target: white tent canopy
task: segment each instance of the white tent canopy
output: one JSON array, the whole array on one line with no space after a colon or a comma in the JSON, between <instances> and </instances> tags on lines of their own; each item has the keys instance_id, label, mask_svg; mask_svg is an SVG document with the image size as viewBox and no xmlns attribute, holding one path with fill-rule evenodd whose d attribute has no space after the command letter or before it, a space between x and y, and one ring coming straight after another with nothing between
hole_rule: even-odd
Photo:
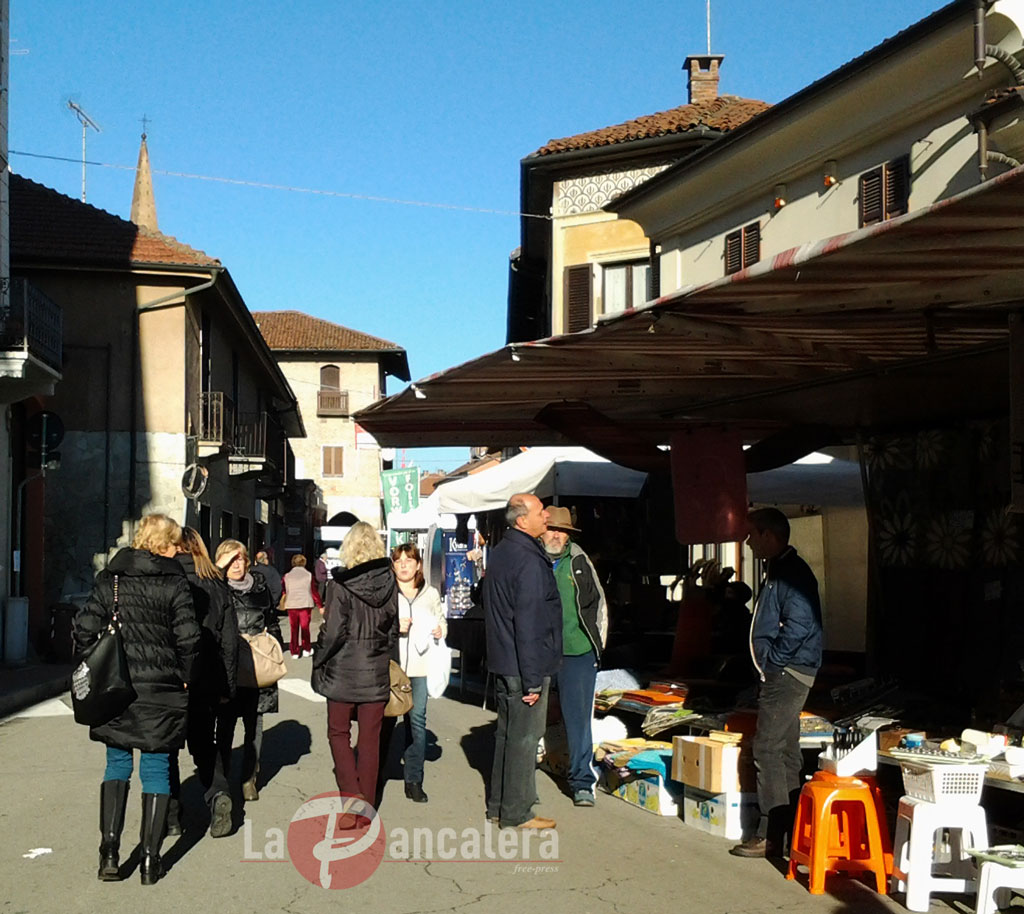
<instances>
[{"instance_id":1,"label":"white tent canopy","mask_svg":"<svg viewBox=\"0 0 1024 914\"><path fill-rule=\"evenodd\" d=\"M646 479L645 473L619 466L582 447L534 447L487 470L440 484L434 492L438 497L438 510L443 513L463 514L504 508L511 495L522 492L531 492L541 498L591 496L636 498Z\"/></svg>"}]
</instances>

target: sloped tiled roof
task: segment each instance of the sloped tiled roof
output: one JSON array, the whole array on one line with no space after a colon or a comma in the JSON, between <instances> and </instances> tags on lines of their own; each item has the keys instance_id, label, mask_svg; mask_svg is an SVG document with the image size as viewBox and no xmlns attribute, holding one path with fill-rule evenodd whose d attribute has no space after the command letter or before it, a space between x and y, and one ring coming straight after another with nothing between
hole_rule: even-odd
<instances>
[{"instance_id":1,"label":"sloped tiled roof","mask_svg":"<svg viewBox=\"0 0 1024 914\"><path fill-rule=\"evenodd\" d=\"M542 156L568 151L589 149L666 135L686 132L701 126L725 132L735 129L771 107L767 102L730 95L721 95L710 101L688 104L631 120L620 124L560 139L553 139L531 155Z\"/></svg>"},{"instance_id":2,"label":"sloped tiled roof","mask_svg":"<svg viewBox=\"0 0 1024 914\"><path fill-rule=\"evenodd\" d=\"M145 229L98 208L74 199L17 174L10 174L10 218L11 260L16 263L38 262L123 267L148 264L175 266L220 267L220 261L167 235Z\"/></svg>"},{"instance_id":3,"label":"sloped tiled roof","mask_svg":"<svg viewBox=\"0 0 1024 914\"><path fill-rule=\"evenodd\" d=\"M402 349L396 344L295 310L253 312L253 316L262 334L271 350L348 351L360 350L381 351Z\"/></svg>"}]
</instances>

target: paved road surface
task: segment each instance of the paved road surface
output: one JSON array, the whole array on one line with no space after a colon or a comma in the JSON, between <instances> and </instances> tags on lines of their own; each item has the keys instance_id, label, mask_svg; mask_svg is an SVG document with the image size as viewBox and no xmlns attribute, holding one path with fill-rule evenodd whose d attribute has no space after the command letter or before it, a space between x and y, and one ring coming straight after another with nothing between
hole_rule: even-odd
<instances>
[{"instance_id":1,"label":"paved road surface","mask_svg":"<svg viewBox=\"0 0 1024 914\"><path fill-rule=\"evenodd\" d=\"M367 880L352 889L328 890L305 880L274 843L275 829L286 831L295 811L312 796L335 789L325 734L325 705L308 687L309 660L299 660L283 684L280 713L267 717L262 772L265 782L259 801L245 806L246 824L221 840L207 837L201 811L188 817L185 836L165 841L164 854L172 869L156 887L141 887L136 869L124 883L101 883L97 880L98 794L105 753L70 716L66 695L0 722L0 837L0 914L19 912L103 912L224 912L317 912L322 911L417 912L610 914L614 912L795 912L877 914L905 909L850 878L829 881L830 894L814 898L799 884L787 881L766 861L738 860L727 855L729 842L696 832L677 819L662 818L601 794L594 809L576 809L550 778L539 774L540 812L558 820L557 855L545 861L536 842L529 850L533 864L487 858L483 835L479 861L437 859L453 846L434 847L431 862L402 860L401 837L452 829L460 853L466 828L484 831L484 773L489 767L494 715L476 705L447 698L429 703L428 727L437 738L424 782L431 802L421 805L405 800L400 779L388 783L380 811L389 853ZM135 846L139 822L139 785L133 782L121 859ZM183 785L187 802L199 796L194 776ZM182 779L191 775L191 761L182 754ZM498 837L491 835L493 853L499 854Z\"/></svg>"}]
</instances>

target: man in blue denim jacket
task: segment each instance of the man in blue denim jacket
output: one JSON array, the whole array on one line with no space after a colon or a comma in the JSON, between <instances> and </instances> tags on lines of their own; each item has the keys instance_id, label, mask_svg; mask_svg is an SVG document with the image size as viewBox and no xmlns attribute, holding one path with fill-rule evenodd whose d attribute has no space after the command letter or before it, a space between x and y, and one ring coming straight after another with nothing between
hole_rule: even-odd
<instances>
[{"instance_id":1,"label":"man in blue denim jacket","mask_svg":"<svg viewBox=\"0 0 1024 914\"><path fill-rule=\"evenodd\" d=\"M760 816L757 833L729 851L736 856L759 857L782 852L777 839L792 821L793 805L801 787L801 760L799 716L821 663L822 641L822 622L818 583L811 569L789 544L790 526L783 512L770 507L750 512L747 542L756 558L766 561L766 575L752 616L750 635L751 656L760 678L757 726L753 746Z\"/></svg>"}]
</instances>

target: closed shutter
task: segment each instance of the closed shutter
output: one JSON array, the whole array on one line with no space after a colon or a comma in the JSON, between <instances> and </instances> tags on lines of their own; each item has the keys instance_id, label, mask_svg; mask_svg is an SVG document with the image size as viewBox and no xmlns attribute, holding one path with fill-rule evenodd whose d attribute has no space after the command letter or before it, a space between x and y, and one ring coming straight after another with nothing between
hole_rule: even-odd
<instances>
[{"instance_id":1,"label":"closed shutter","mask_svg":"<svg viewBox=\"0 0 1024 914\"><path fill-rule=\"evenodd\" d=\"M565 332L572 333L587 329L591 326L593 310L592 295L593 291L592 268L590 264L566 267L564 272Z\"/></svg>"},{"instance_id":2,"label":"closed shutter","mask_svg":"<svg viewBox=\"0 0 1024 914\"><path fill-rule=\"evenodd\" d=\"M904 155L887 163L885 167L885 218L890 219L908 212L910 181L910 170L909 155Z\"/></svg>"},{"instance_id":3,"label":"closed shutter","mask_svg":"<svg viewBox=\"0 0 1024 914\"><path fill-rule=\"evenodd\" d=\"M738 230L729 234L725 238L725 249L724 253L725 269L726 276L738 272L743 267L743 254L742 231Z\"/></svg>"},{"instance_id":4,"label":"closed shutter","mask_svg":"<svg viewBox=\"0 0 1024 914\"><path fill-rule=\"evenodd\" d=\"M862 175L859 180L860 214L859 223L861 227L881 221L884 217L883 169L879 167Z\"/></svg>"},{"instance_id":5,"label":"closed shutter","mask_svg":"<svg viewBox=\"0 0 1024 914\"><path fill-rule=\"evenodd\" d=\"M756 222L747 226L743 229L742 248L742 264L743 268L747 268L760 260L760 224Z\"/></svg>"},{"instance_id":6,"label":"closed shutter","mask_svg":"<svg viewBox=\"0 0 1024 914\"><path fill-rule=\"evenodd\" d=\"M343 476L343 456L344 448L339 446L324 446L322 449L323 463L323 476Z\"/></svg>"},{"instance_id":7,"label":"closed shutter","mask_svg":"<svg viewBox=\"0 0 1024 914\"><path fill-rule=\"evenodd\" d=\"M648 300L654 300L661 296L660 265L660 246L653 243L650 244L650 265L648 273L648 285L647 296Z\"/></svg>"}]
</instances>

